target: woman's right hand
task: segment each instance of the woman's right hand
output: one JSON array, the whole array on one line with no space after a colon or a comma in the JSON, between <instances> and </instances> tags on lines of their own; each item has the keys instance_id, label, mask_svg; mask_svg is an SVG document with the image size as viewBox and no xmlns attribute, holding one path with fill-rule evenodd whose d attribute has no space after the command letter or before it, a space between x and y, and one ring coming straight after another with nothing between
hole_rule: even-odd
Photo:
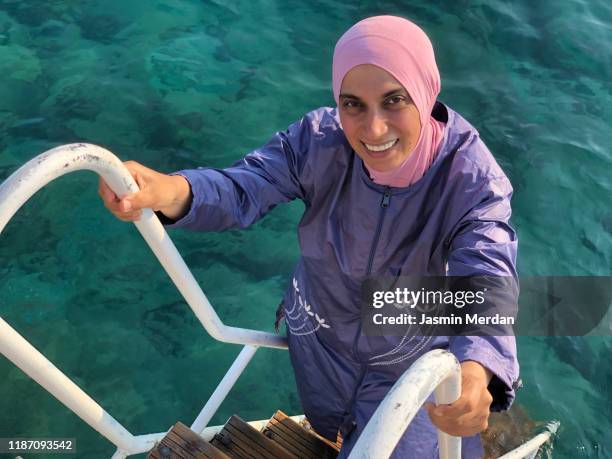
<instances>
[{"instance_id":1,"label":"woman's right hand","mask_svg":"<svg viewBox=\"0 0 612 459\"><path fill-rule=\"evenodd\" d=\"M140 220L143 208L150 208L155 211L160 211L168 218L176 220L184 216L188 211L191 204L192 196L190 186L186 179L179 175L168 175L157 172L134 161L123 162L135 180L140 190L138 192L119 197L113 192L104 180L100 176L98 192L106 208L118 218L124 221L133 221Z\"/></svg>"}]
</instances>

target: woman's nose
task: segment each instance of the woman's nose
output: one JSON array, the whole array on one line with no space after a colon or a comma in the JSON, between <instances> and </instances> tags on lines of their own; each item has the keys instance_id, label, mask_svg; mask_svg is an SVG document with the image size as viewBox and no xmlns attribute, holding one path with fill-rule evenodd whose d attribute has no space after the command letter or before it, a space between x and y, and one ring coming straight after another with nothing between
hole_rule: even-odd
<instances>
[{"instance_id":1,"label":"woman's nose","mask_svg":"<svg viewBox=\"0 0 612 459\"><path fill-rule=\"evenodd\" d=\"M382 137L387 133L387 121L385 117L381 113L377 111L372 111L369 115L366 120L366 134L369 140L374 141L378 140Z\"/></svg>"}]
</instances>

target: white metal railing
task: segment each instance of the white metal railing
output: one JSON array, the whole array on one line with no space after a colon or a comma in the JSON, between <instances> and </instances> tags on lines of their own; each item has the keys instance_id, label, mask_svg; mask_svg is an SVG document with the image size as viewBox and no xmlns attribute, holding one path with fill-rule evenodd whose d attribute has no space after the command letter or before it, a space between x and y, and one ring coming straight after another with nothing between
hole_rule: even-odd
<instances>
[{"instance_id":1,"label":"white metal railing","mask_svg":"<svg viewBox=\"0 0 612 459\"><path fill-rule=\"evenodd\" d=\"M259 347L287 349L286 340L275 334L233 327L223 324L154 213L146 208L135 225L207 332L218 341L245 345L242 350L191 426L193 431L207 436L221 427L207 427L209 422ZM455 357L447 351L433 350L420 357L397 382L378 408L357 442L350 456L351 459L369 457L388 458L417 411L434 389L437 403L452 403L460 395L460 367ZM5 321L0 316L0 352L92 427L118 448L111 459L122 459L129 455L147 452L165 436L166 432L134 436L47 359ZM45 152L23 165L0 185L0 235L8 222L24 203L41 188L56 178L76 170L91 170L102 176L116 194L122 196L139 190L134 179L119 159L107 150L94 145L80 143L61 146ZM439 431L440 459L460 458L461 439ZM516 449L523 456L506 454L503 459L526 457L534 452L556 431L558 424Z\"/></svg>"},{"instance_id":2,"label":"white metal railing","mask_svg":"<svg viewBox=\"0 0 612 459\"><path fill-rule=\"evenodd\" d=\"M0 185L0 233L18 209L37 191L45 185L58 177L77 170L91 170L101 175L115 193L120 196L139 191L135 181L120 160L110 152L98 146L86 144L71 144L52 149L27 162ZM287 348L286 340L276 334L227 326L223 324L188 268L160 222L150 209L145 209L140 220L135 225L204 327L213 338L223 342L278 348Z\"/></svg>"},{"instance_id":3,"label":"white metal railing","mask_svg":"<svg viewBox=\"0 0 612 459\"><path fill-rule=\"evenodd\" d=\"M461 372L459 363L452 353L439 349L428 352L415 361L394 385L377 409L359 437L348 459L386 458L390 456L407 427L430 394L434 391L437 404L446 404L454 402L461 394ZM440 458L457 459L461 458L461 437L451 436L438 430L439 440Z\"/></svg>"},{"instance_id":4,"label":"white metal railing","mask_svg":"<svg viewBox=\"0 0 612 459\"><path fill-rule=\"evenodd\" d=\"M560 424L559 421L551 421L545 426L545 430L515 449L499 457L498 459L533 459L536 455L542 445L548 442L557 431Z\"/></svg>"},{"instance_id":5,"label":"white metal railing","mask_svg":"<svg viewBox=\"0 0 612 459\"><path fill-rule=\"evenodd\" d=\"M459 362L452 353L438 349L426 353L416 360L394 385L374 413L358 439L348 459L384 459L389 458L406 429L427 398L434 392L436 404L448 404L457 400L461 392L461 375ZM549 441L556 432L560 423L556 421L550 421L544 431L515 449L497 459L534 459L541 446ZM446 459L461 459L461 437L452 436L438 430L439 457Z\"/></svg>"},{"instance_id":6,"label":"white metal railing","mask_svg":"<svg viewBox=\"0 0 612 459\"><path fill-rule=\"evenodd\" d=\"M258 347L287 348L286 339L275 334L233 327L223 324L154 213L146 208L141 218L135 225L205 329L212 337L220 341L246 345L243 349L192 425L193 430L200 431L204 429L256 351ZM118 448L113 459L148 451L164 436L165 432L147 435L134 436L38 351L5 321L0 317L0 350L6 357ZM109 151L94 145L80 143L62 146L46 151L23 165L0 185L0 234L12 217L27 200L41 188L56 178L76 170L91 170L102 176L116 194L121 196L138 191L136 183L121 161Z\"/></svg>"}]
</instances>

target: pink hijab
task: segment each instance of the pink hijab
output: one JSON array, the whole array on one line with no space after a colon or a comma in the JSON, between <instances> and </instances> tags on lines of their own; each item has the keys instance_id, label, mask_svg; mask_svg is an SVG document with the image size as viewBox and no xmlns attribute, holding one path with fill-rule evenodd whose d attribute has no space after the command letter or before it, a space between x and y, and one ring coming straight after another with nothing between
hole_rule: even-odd
<instances>
[{"instance_id":1,"label":"pink hijab","mask_svg":"<svg viewBox=\"0 0 612 459\"><path fill-rule=\"evenodd\" d=\"M444 133L444 124L436 120L430 115L440 89L440 79L431 42L423 30L413 23L403 18L392 16L378 16L365 19L352 26L339 40L336 45L333 58L333 90L336 103L339 103L339 95L342 82L345 76L353 67L363 64L373 64L387 71L403 85L416 105L420 116L421 129L419 138L414 149L400 166L390 171L378 171L368 168L374 183L395 187L406 187L420 179L432 164Z\"/></svg>"}]
</instances>

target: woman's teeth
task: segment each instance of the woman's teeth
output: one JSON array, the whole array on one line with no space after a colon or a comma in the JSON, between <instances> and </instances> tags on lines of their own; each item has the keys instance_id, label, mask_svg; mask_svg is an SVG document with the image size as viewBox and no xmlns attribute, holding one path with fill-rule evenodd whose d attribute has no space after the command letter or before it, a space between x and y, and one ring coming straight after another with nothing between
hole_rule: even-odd
<instances>
[{"instance_id":1,"label":"woman's teeth","mask_svg":"<svg viewBox=\"0 0 612 459\"><path fill-rule=\"evenodd\" d=\"M367 149L376 152L380 152L388 149L395 145L395 144L398 140L399 139L395 139L393 140L381 145L374 145L366 143L364 143Z\"/></svg>"}]
</instances>

